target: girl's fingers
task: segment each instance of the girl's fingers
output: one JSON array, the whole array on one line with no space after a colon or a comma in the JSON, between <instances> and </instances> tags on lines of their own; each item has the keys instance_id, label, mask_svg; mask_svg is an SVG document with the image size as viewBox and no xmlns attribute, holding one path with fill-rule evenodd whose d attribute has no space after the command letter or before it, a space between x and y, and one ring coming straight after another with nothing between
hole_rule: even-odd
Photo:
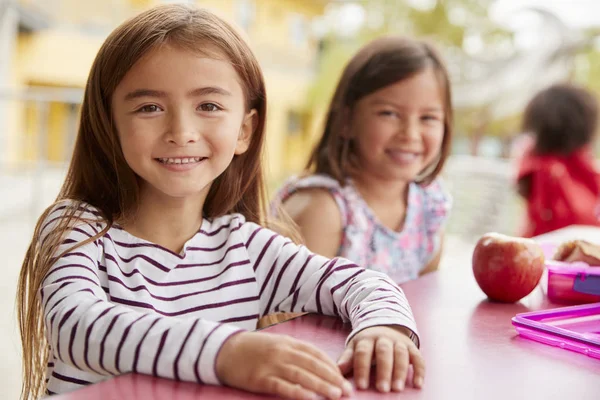
<instances>
[{"instance_id":1,"label":"girl's fingers","mask_svg":"<svg viewBox=\"0 0 600 400\"><path fill-rule=\"evenodd\" d=\"M281 377L285 380L293 384L299 384L305 389L311 392L332 400L336 400L341 398L343 393L342 389L338 386L332 384L322 379L318 376L300 367L292 365L287 365L281 372Z\"/></svg>"},{"instance_id":2,"label":"girl's fingers","mask_svg":"<svg viewBox=\"0 0 600 400\"><path fill-rule=\"evenodd\" d=\"M395 391L401 391L404 389L407 376L408 372L409 362L409 350L404 343L396 342L394 346L394 363L392 379L392 389Z\"/></svg>"},{"instance_id":3,"label":"girl's fingers","mask_svg":"<svg viewBox=\"0 0 600 400\"><path fill-rule=\"evenodd\" d=\"M376 388L381 392L386 393L390 391L391 385L391 381L395 355L394 352L394 344L389 338L379 338L375 345L376 373ZM408 362L408 351L406 358Z\"/></svg>"},{"instance_id":4,"label":"girl's fingers","mask_svg":"<svg viewBox=\"0 0 600 400\"><path fill-rule=\"evenodd\" d=\"M342 374L345 375L349 373L352 369L353 363L353 354L354 352L353 347L353 343L350 343L346 348L338 360L337 364Z\"/></svg>"},{"instance_id":5,"label":"girl's fingers","mask_svg":"<svg viewBox=\"0 0 600 400\"><path fill-rule=\"evenodd\" d=\"M293 346L296 349L309 354L313 356L327 364L331 369L337 372L339 369L335 362L325 353L321 350L311 344L300 341L296 341Z\"/></svg>"},{"instance_id":6,"label":"girl's fingers","mask_svg":"<svg viewBox=\"0 0 600 400\"><path fill-rule=\"evenodd\" d=\"M408 346L410 361L412 363L414 372L413 377L413 383L414 387L418 388L422 388L424 380L425 374L425 362L420 352L417 347L413 345Z\"/></svg>"},{"instance_id":7,"label":"girl's fingers","mask_svg":"<svg viewBox=\"0 0 600 400\"><path fill-rule=\"evenodd\" d=\"M265 393L294 400L317 400L318 396L313 392L304 388L299 384L293 384L281 378L272 376L265 381Z\"/></svg>"},{"instance_id":8,"label":"girl's fingers","mask_svg":"<svg viewBox=\"0 0 600 400\"><path fill-rule=\"evenodd\" d=\"M359 389L367 389L369 386L369 380L374 348L374 341L370 339L364 339L356 342L354 350L354 376L356 384Z\"/></svg>"},{"instance_id":9,"label":"girl's fingers","mask_svg":"<svg viewBox=\"0 0 600 400\"><path fill-rule=\"evenodd\" d=\"M340 389L341 393L349 396L352 392L352 386L342 375L337 367L333 370L329 364L320 359L315 357L311 354L305 353L300 351L296 351L288 363L309 372L324 381Z\"/></svg>"}]
</instances>

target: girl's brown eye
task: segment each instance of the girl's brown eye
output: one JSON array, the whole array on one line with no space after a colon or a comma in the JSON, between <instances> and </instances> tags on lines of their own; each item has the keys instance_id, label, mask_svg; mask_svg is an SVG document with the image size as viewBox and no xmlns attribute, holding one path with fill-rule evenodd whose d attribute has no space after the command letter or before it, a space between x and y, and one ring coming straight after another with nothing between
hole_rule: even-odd
<instances>
[{"instance_id":1,"label":"girl's brown eye","mask_svg":"<svg viewBox=\"0 0 600 400\"><path fill-rule=\"evenodd\" d=\"M202 111L211 112L219 111L220 109L218 106L213 103L207 103L200 105L200 107L199 107Z\"/></svg>"},{"instance_id":2,"label":"girl's brown eye","mask_svg":"<svg viewBox=\"0 0 600 400\"><path fill-rule=\"evenodd\" d=\"M138 110L144 113L150 113L160 111L160 108L157 106L152 104L150 105L145 105Z\"/></svg>"}]
</instances>

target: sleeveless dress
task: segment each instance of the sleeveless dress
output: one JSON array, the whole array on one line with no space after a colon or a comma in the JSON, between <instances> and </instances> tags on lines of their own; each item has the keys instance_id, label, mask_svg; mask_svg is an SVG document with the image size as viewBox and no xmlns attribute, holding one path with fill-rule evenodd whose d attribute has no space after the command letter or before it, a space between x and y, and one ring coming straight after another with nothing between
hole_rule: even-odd
<instances>
[{"instance_id":1,"label":"sleeveless dress","mask_svg":"<svg viewBox=\"0 0 600 400\"><path fill-rule=\"evenodd\" d=\"M318 188L328 190L337 204L341 215L343 231L341 244L337 255L348 259L362 266L385 273L398 283L416 279L436 254L440 245L440 231L446 221L452 205L452 198L444 188L440 177L425 187L415 183L409 183L409 192L404 226L401 231L395 231L388 228L380 222L350 180L342 187L337 180L325 175L312 175L304 177L293 176L287 180L276 194L272 204L273 211L293 194L301 189Z\"/></svg>"}]
</instances>

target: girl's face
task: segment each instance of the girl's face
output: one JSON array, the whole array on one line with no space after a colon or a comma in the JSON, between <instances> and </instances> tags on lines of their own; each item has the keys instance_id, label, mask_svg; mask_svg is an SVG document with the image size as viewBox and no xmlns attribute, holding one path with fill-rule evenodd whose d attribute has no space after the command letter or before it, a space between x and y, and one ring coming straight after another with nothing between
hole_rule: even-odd
<instances>
[{"instance_id":1,"label":"girl's face","mask_svg":"<svg viewBox=\"0 0 600 400\"><path fill-rule=\"evenodd\" d=\"M442 89L434 72L430 67L411 77L385 87L362 98L355 105L347 133L354 141L359 160L359 174L363 177L375 178L386 181L413 181L423 170L436 161L441 149L444 133L444 103Z\"/></svg>"},{"instance_id":2,"label":"girl's face","mask_svg":"<svg viewBox=\"0 0 600 400\"><path fill-rule=\"evenodd\" d=\"M223 57L211 58L172 46L166 45L151 51L131 68L117 87L112 97L112 111L123 153L129 166L141 179L141 194L151 191L156 195L177 198L196 198L204 200L212 182L229 166L235 154L242 154L249 146L256 114L254 110L247 112L245 108L245 97L238 75L230 63ZM220 54L208 48L208 54Z\"/></svg>"}]
</instances>

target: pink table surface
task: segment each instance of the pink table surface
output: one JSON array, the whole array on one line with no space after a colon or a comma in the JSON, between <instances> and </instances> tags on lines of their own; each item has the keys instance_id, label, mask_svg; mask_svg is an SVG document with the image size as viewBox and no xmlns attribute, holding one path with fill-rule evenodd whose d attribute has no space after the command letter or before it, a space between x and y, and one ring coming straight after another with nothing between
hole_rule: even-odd
<instances>
[{"instance_id":1,"label":"pink table surface","mask_svg":"<svg viewBox=\"0 0 600 400\"><path fill-rule=\"evenodd\" d=\"M600 399L600 361L584 355L545 345L519 337L511 324L511 318L517 313L555 307L546 298L541 284L530 296L515 304L501 304L488 302L472 277L470 265L455 265L402 286L412 306L419 327L423 352L427 365L426 385L421 391L409 388L401 394L379 394L373 391L357 392L353 398L362 399L468 399ZM179 382L139 375L130 374L114 378L65 395L52 397L57 400L168 399L186 400L199 399L253 399L264 398L232 389ZM268 328L269 332L285 334L313 343L335 359L341 354L349 326L334 318L308 315ZM556 242L580 236L600 241L600 229L574 227L555 232L539 239Z\"/></svg>"}]
</instances>

